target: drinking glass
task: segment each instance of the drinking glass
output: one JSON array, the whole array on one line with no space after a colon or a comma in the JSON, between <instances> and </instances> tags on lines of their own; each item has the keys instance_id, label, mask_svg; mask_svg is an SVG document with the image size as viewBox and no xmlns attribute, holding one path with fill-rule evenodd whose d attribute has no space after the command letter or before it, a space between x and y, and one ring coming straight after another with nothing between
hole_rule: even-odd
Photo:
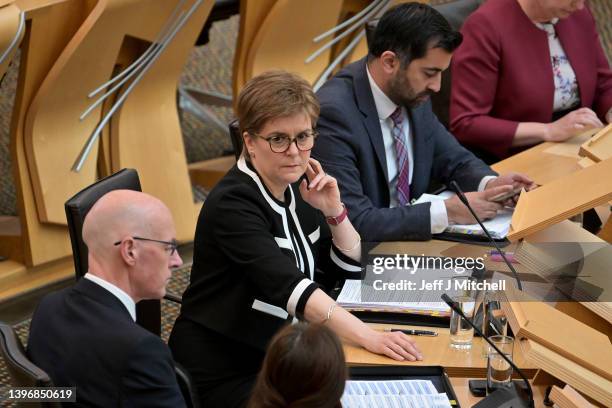
<instances>
[{"instance_id":1,"label":"drinking glass","mask_svg":"<svg viewBox=\"0 0 612 408\"><path fill-rule=\"evenodd\" d=\"M501 354L491 347L489 347L487 363L487 395L499 388L510 387L512 384L512 366L503 358ZM500 335L490 336L489 338L502 353L511 360L513 356L513 348L514 340L512 337Z\"/></svg>"},{"instance_id":2,"label":"drinking glass","mask_svg":"<svg viewBox=\"0 0 612 408\"><path fill-rule=\"evenodd\" d=\"M470 349L472 347L472 343L474 331L471 325L464 320L459 314L452 310L450 321L450 344L451 348L466 350ZM473 297L469 296L458 296L453 298L453 299L469 320L473 319L475 301Z\"/></svg>"}]
</instances>

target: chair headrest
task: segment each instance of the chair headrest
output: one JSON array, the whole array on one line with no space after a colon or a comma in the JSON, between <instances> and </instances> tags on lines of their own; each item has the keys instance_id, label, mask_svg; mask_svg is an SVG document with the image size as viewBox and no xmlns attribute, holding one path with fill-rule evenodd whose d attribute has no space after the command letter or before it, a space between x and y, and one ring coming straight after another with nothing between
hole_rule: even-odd
<instances>
[{"instance_id":1,"label":"chair headrest","mask_svg":"<svg viewBox=\"0 0 612 408\"><path fill-rule=\"evenodd\" d=\"M142 191L140 182L137 171L133 169L123 169L118 172L105 178L100 180L77 193L65 203L65 208L70 236L71 239L77 279L82 276L88 271L88 255L87 248L82 239L82 230L85 217L94 204L104 195L109 192L114 190L125 189L137 191Z\"/></svg>"}]
</instances>

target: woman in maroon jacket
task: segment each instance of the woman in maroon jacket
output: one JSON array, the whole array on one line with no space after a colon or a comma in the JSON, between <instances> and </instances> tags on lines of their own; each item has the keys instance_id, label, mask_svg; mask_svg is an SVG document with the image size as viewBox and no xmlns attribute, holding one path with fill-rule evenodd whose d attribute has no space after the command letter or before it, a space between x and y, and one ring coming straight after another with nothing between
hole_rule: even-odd
<instances>
[{"instance_id":1,"label":"woman in maroon jacket","mask_svg":"<svg viewBox=\"0 0 612 408\"><path fill-rule=\"evenodd\" d=\"M544 141L562 141L589 128L602 126L602 122L612 122L612 73L600 43L593 16L582 0L489 0L467 19L462 29L464 40L454 56L452 64L452 82L450 112L451 131L465 145L493 160L505 158L519 149Z\"/></svg>"}]
</instances>

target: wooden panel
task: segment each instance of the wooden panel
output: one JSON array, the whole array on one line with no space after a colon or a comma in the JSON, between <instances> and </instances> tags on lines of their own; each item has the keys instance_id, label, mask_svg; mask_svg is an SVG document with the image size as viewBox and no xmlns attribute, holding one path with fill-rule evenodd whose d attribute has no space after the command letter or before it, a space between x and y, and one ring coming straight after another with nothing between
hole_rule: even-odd
<instances>
[{"instance_id":1,"label":"wooden panel","mask_svg":"<svg viewBox=\"0 0 612 408\"><path fill-rule=\"evenodd\" d=\"M96 180L97 160L97 143L93 148L89 158L79 173L71 171L72 164L79 154L86 140L100 120L100 106L82 121L78 118L96 98L87 98L87 94L110 78L121 46L126 36L139 37L151 41L156 38L174 9L177 1L119 0L106 0L98 2L61 54L45 79L33 101L26 120L25 141L40 220L59 224L66 224L63 204L67 198ZM191 27L202 26L213 2L209 1L203 3L174 40L185 53L191 49L193 42L190 37L184 37ZM169 114L168 118L160 117L157 122L148 118L137 121L150 123L165 138L173 140L180 137L180 130L172 124L172 129L160 127L159 122L179 122ZM143 106L137 113L142 116L153 113L158 105L167 106L177 115L173 105L166 105L167 98L157 98L155 94L147 106ZM173 92L180 72L168 68L168 63L163 66L169 81L158 82L156 86L170 85ZM181 68L183 59L176 61L163 56L155 65L167 61ZM178 173L184 170L183 180L188 183L186 164L183 159L183 169L175 168ZM155 134L142 127L138 133ZM141 172L141 178L146 178L145 170L136 166ZM173 44L166 49L165 54L172 53ZM165 201L174 200L173 196L164 196ZM175 161L166 163L172 168ZM135 17L145 15L146 19ZM174 180L175 185L180 177Z\"/></svg>"},{"instance_id":2,"label":"wooden panel","mask_svg":"<svg viewBox=\"0 0 612 408\"><path fill-rule=\"evenodd\" d=\"M596 374L573 361L545 347L534 341L529 340L523 343L524 352L527 358L539 367L560 380L570 385L577 390L601 404L607 407L612 406L612 382L603 377ZM584 342L583 347L589 343ZM610 370L610 366L605 368Z\"/></svg>"},{"instance_id":3,"label":"wooden panel","mask_svg":"<svg viewBox=\"0 0 612 408\"><path fill-rule=\"evenodd\" d=\"M193 45L213 5L214 0L206 0L199 7L135 88L121 109L113 119L111 134L111 145L112 167L114 171L124 167L133 167L139 171L143 191L158 197L170 208L176 225L178 239L182 241L192 240L195 230L195 225L201 204L194 204L176 102L176 91L180 74ZM174 3L159 0L153 3L149 1L145 2L147 15L167 16ZM158 29L145 31L146 25L139 27L137 37L152 40ZM134 32L135 28L133 22L129 32ZM159 19L156 24L161 25L163 20ZM134 14L131 20L137 20Z\"/></svg>"},{"instance_id":4,"label":"wooden panel","mask_svg":"<svg viewBox=\"0 0 612 408\"><path fill-rule=\"evenodd\" d=\"M189 166L190 177L193 184L198 185L210 191L236 163L235 157L233 156L226 156L191 164Z\"/></svg>"},{"instance_id":5,"label":"wooden panel","mask_svg":"<svg viewBox=\"0 0 612 408\"><path fill-rule=\"evenodd\" d=\"M502 307L516 336L533 340L595 373L612 381L612 347L608 336L555 309L549 305L535 300L517 290L513 293L512 288L506 288L512 301L502 303ZM590 347L585 347L586 343Z\"/></svg>"},{"instance_id":6,"label":"wooden panel","mask_svg":"<svg viewBox=\"0 0 612 408\"><path fill-rule=\"evenodd\" d=\"M8 54L0 65L0 76L4 74L17 50L25 32L25 26L22 26L21 33L17 38L16 42L14 42L19 26L21 10L13 4L0 4L0 52L3 53L12 43L13 45L12 51ZM9 1L4 3L10 3Z\"/></svg>"},{"instance_id":7,"label":"wooden panel","mask_svg":"<svg viewBox=\"0 0 612 408\"><path fill-rule=\"evenodd\" d=\"M326 42L314 43L312 39L337 24L343 0L313 0L306 2L299 2L287 0L278 0L271 9L257 33L248 52L245 72L247 79L272 69L282 69L296 73L313 84L329 63L331 50L327 50L307 65L304 61L308 56L322 46Z\"/></svg>"},{"instance_id":8,"label":"wooden panel","mask_svg":"<svg viewBox=\"0 0 612 408\"><path fill-rule=\"evenodd\" d=\"M99 120L99 108L83 120L78 118L92 101L86 95L110 77L122 32L117 30L117 38L113 38L109 23L115 19L118 27L127 23L121 7L123 0L111 1L98 1L54 63L33 99L26 118L24 137L28 162L40 221L66 225L64 202L73 195L96 180L96 168L97 144L90 155L94 158L88 161L79 173L71 171L71 167L82 148L85 141Z\"/></svg>"},{"instance_id":9,"label":"wooden panel","mask_svg":"<svg viewBox=\"0 0 612 408\"><path fill-rule=\"evenodd\" d=\"M579 155L587 157L596 162L612 157L612 124L610 124L593 136L594 137L581 145Z\"/></svg>"},{"instance_id":10,"label":"wooden panel","mask_svg":"<svg viewBox=\"0 0 612 408\"><path fill-rule=\"evenodd\" d=\"M571 387L566 385L563 389L553 385L550 395L550 400L554 402L557 407L562 408L594 408L594 405L590 404L586 399L575 390Z\"/></svg>"},{"instance_id":11,"label":"wooden panel","mask_svg":"<svg viewBox=\"0 0 612 408\"><path fill-rule=\"evenodd\" d=\"M602 228L598 235L599 237L607 242L612 244L612 215L607 221L605 225Z\"/></svg>"},{"instance_id":12,"label":"wooden panel","mask_svg":"<svg viewBox=\"0 0 612 408\"><path fill-rule=\"evenodd\" d=\"M500 174L507 173L513 171L524 174L530 177L536 184L543 185L580 169L577 164L580 145L589 136L577 136L566 143L573 149L575 149L575 157L571 157L564 155L546 153L547 150L555 145L552 143L544 143L540 144L492 165L491 168Z\"/></svg>"},{"instance_id":13,"label":"wooden panel","mask_svg":"<svg viewBox=\"0 0 612 408\"><path fill-rule=\"evenodd\" d=\"M28 29L22 43L19 79L15 98L13 118L11 125L11 151L17 196L18 212L20 216L25 262L28 267L40 264L70 255L71 251L67 228L61 226L44 224L39 222L31 180L31 176L26 159L24 135L25 116L32 99L55 61L88 14L91 6L89 2L64 0L66 1L42 2L37 3L51 3L53 6L32 9L26 14Z\"/></svg>"},{"instance_id":14,"label":"wooden panel","mask_svg":"<svg viewBox=\"0 0 612 408\"><path fill-rule=\"evenodd\" d=\"M74 265L72 257L65 257L38 267L30 268L26 268L23 264L13 261L8 261L0 262L0 302L13 298L41 287L75 277Z\"/></svg>"},{"instance_id":15,"label":"wooden panel","mask_svg":"<svg viewBox=\"0 0 612 408\"><path fill-rule=\"evenodd\" d=\"M529 192L523 192L517 204L512 218L511 229L508 235L509 240L514 241L532 234L551 225L612 200L612 176L612 158L611 158L551 182L546 185Z\"/></svg>"},{"instance_id":16,"label":"wooden panel","mask_svg":"<svg viewBox=\"0 0 612 408\"><path fill-rule=\"evenodd\" d=\"M22 262L24 261L23 252L20 219L15 216L0 216L0 256L16 261Z\"/></svg>"},{"instance_id":17,"label":"wooden panel","mask_svg":"<svg viewBox=\"0 0 612 408\"><path fill-rule=\"evenodd\" d=\"M240 0L240 17L238 37L237 42L233 65L232 86L234 103L236 102L238 94L248 79L246 75L246 63L249 50L257 32L262 25L267 15L275 4L277 0Z\"/></svg>"}]
</instances>

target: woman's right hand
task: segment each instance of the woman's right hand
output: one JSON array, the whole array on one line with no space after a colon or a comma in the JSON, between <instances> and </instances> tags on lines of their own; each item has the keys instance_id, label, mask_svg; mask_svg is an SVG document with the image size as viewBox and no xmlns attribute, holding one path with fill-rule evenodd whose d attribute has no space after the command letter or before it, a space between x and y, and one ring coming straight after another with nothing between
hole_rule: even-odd
<instances>
[{"instance_id":1,"label":"woman's right hand","mask_svg":"<svg viewBox=\"0 0 612 408\"><path fill-rule=\"evenodd\" d=\"M411 361L422 360L423 357L415 342L402 332L383 332L370 329L370 333L367 335L361 345L371 352L378 354L385 355L393 359L400 361Z\"/></svg>"},{"instance_id":2,"label":"woman's right hand","mask_svg":"<svg viewBox=\"0 0 612 408\"><path fill-rule=\"evenodd\" d=\"M594 112L590 108L583 107L567 114L556 121L546 125L547 134L544 141L558 142L562 142L575 135L591 128L603 127L602 123Z\"/></svg>"}]
</instances>

